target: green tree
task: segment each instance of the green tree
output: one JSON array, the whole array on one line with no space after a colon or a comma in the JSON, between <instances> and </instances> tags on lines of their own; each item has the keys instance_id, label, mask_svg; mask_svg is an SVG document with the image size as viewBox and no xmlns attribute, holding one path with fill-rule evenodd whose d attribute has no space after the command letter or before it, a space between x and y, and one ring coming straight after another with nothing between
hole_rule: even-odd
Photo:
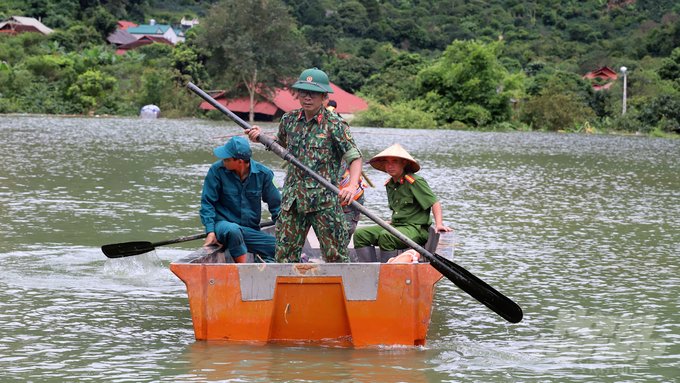
<instances>
[{"instance_id":1,"label":"green tree","mask_svg":"<svg viewBox=\"0 0 680 383\"><path fill-rule=\"evenodd\" d=\"M189 45L184 42L178 42L172 51L172 66L176 69L183 75L187 77L193 82L200 86L201 86L207 83L209 77L205 68L202 63L198 59L198 55Z\"/></svg>"},{"instance_id":2,"label":"green tree","mask_svg":"<svg viewBox=\"0 0 680 383\"><path fill-rule=\"evenodd\" d=\"M584 105L578 96L572 92L565 92L556 85L552 84L543 90L540 96L531 99L522 106L521 115L522 122L530 124L536 129L544 129L556 131L573 125L575 121L581 123L585 122L587 117L594 117L593 110Z\"/></svg>"},{"instance_id":3,"label":"green tree","mask_svg":"<svg viewBox=\"0 0 680 383\"><path fill-rule=\"evenodd\" d=\"M661 79L670 80L675 80L680 79L680 48L675 48L669 57L663 59L660 67L658 73Z\"/></svg>"},{"instance_id":4,"label":"green tree","mask_svg":"<svg viewBox=\"0 0 680 383\"><path fill-rule=\"evenodd\" d=\"M440 122L447 123L458 121L475 126L482 126L492 122L506 121L511 115L510 98L516 97L515 91L520 90L522 74L510 75L498 60L499 43L485 44L475 41L454 41L434 64L420 71L417 77L417 95L425 98L430 111L435 114Z\"/></svg>"},{"instance_id":5,"label":"green tree","mask_svg":"<svg viewBox=\"0 0 680 383\"><path fill-rule=\"evenodd\" d=\"M51 81L53 81L61 77L61 75L64 70L69 71L73 71L74 62L73 60L62 56L45 55L43 56L36 56L29 58L26 62L27 68L36 76L41 76Z\"/></svg>"},{"instance_id":6,"label":"green tree","mask_svg":"<svg viewBox=\"0 0 680 383\"><path fill-rule=\"evenodd\" d=\"M338 13L342 22L342 26L345 33L351 36L361 37L369 27L370 23L366 9L359 1L350 1L341 5L338 11Z\"/></svg>"},{"instance_id":7,"label":"green tree","mask_svg":"<svg viewBox=\"0 0 680 383\"><path fill-rule=\"evenodd\" d=\"M86 13L85 23L93 28L99 32L104 41L109 35L115 31L117 27L118 21L114 16L105 9L100 6L99 7L93 8L88 9Z\"/></svg>"},{"instance_id":8,"label":"green tree","mask_svg":"<svg viewBox=\"0 0 680 383\"><path fill-rule=\"evenodd\" d=\"M338 33L333 26L328 25L320 27L314 27L306 25L301 29L305 37L310 44L318 44L326 50L334 49L338 39Z\"/></svg>"},{"instance_id":9,"label":"green tree","mask_svg":"<svg viewBox=\"0 0 680 383\"><path fill-rule=\"evenodd\" d=\"M325 10L320 2L312 0L287 0L286 3L290 7L291 13L298 21L300 25L304 25L319 26L323 25L325 14Z\"/></svg>"},{"instance_id":10,"label":"green tree","mask_svg":"<svg viewBox=\"0 0 680 383\"><path fill-rule=\"evenodd\" d=\"M363 0L363 4L366 10L368 19L372 23L378 23L381 19L381 13L380 6L377 0Z\"/></svg>"},{"instance_id":11,"label":"green tree","mask_svg":"<svg viewBox=\"0 0 680 383\"><path fill-rule=\"evenodd\" d=\"M29 85L31 78L29 72L21 67L21 65L12 65L2 61L0 64L0 99L4 99L10 96L18 93Z\"/></svg>"},{"instance_id":12,"label":"green tree","mask_svg":"<svg viewBox=\"0 0 680 383\"><path fill-rule=\"evenodd\" d=\"M362 91L382 105L388 105L394 102L403 102L415 98L415 87L417 74L428 64L427 60L417 54L402 53L385 61L382 66L379 73L371 76L362 89Z\"/></svg>"},{"instance_id":13,"label":"green tree","mask_svg":"<svg viewBox=\"0 0 680 383\"><path fill-rule=\"evenodd\" d=\"M68 89L67 94L73 101L82 105L84 110L92 110L112 91L116 89L117 84L115 78L103 74L99 71L95 70L88 70L77 78L76 82Z\"/></svg>"},{"instance_id":14,"label":"green tree","mask_svg":"<svg viewBox=\"0 0 680 383\"><path fill-rule=\"evenodd\" d=\"M207 69L215 76L222 74L222 78L235 84L242 82L246 87L250 96L250 122L254 119L254 106L255 94L258 89L265 90L284 87L288 79L296 77L305 65L304 58L306 47L301 35L295 27L295 19L289 15L286 5L278 0L225 0L217 5L206 19L196 39L197 46L204 50L209 58L206 64ZM259 20L262 22L244 22L244 20Z\"/></svg>"},{"instance_id":15,"label":"green tree","mask_svg":"<svg viewBox=\"0 0 680 383\"><path fill-rule=\"evenodd\" d=\"M378 67L373 61L357 56L351 56L351 57L335 61L327 67L329 78L337 85L341 88L348 91L353 92L359 91L369 77L378 72Z\"/></svg>"}]
</instances>

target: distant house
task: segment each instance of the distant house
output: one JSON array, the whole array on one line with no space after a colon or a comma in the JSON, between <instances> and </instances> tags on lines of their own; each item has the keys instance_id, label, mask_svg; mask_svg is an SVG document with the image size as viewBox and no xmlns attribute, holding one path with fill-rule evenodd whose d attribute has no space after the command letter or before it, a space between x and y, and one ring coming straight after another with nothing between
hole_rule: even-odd
<instances>
[{"instance_id":1,"label":"distant house","mask_svg":"<svg viewBox=\"0 0 680 383\"><path fill-rule=\"evenodd\" d=\"M608 90L612 84L617 80L618 74L607 66L604 66L594 71L589 73L582 77L582 79L594 79L599 77L607 83L603 84L605 85L591 84L595 91L598 91L603 89Z\"/></svg>"},{"instance_id":2,"label":"distant house","mask_svg":"<svg viewBox=\"0 0 680 383\"><path fill-rule=\"evenodd\" d=\"M184 33L182 30L173 28L169 25L159 25L152 24L148 25L140 25L136 27L129 27L125 30L138 39L140 39L145 36L156 37L162 37L174 44L175 44L179 41L185 41Z\"/></svg>"},{"instance_id":3,"label":"distant house","mask_svg":"<svg viewBox=\"0 0 680 383\"><path fill-rule=\"evenodd\" d=\"M139 40L135 39L134 41L127 44L121 45L116 48L118 48L116 54L119 55L124 55L127 51L136 49L141 46L148 45L155 43L160 43L172 46L175 45L163 37L149 36L142 36Z\"/></svg>"},{"instance_id":4,"label":"distant house","mask_svg":"<svg viewBox=\"0 0 680 383\"><path fill-rule=\"evenodd\" d=\"M277 89L274 93L273 97L268 98L263 94L259 95L264 99L260 101L256 100L254 105L255 119L261 121L273 121L279 118L285 113L295 109L300 108L300 104L292 92L287 89ZM362 110L369 109L367 103L361 98L343 90L331 82L330 85L334 93L329 95L330 100L335 100L338 106L335 111L340 114L344 119L349 120L353 118L354 113ZM227 107L231 111L246 117L250 111L250 102L249 98L244 98L228 100L225 91L213 96L219 103ZM205 110L211 110L215 108L207 102L203 102L199 107Z\"/></svg>"},{"instance_id":5,"label":"distant house","mask_svg":"<svg viewBox=\"0 0 680 383\"><path fill-rule=\"evenodd\" d=\"M137 41L137 38L122 28L118 28L115 32L110 35L107 39L108 42L117 46L119 46L131 43Z\"/></svg>"},{"instance_id":6,"label":"distant house","mask_svg":"<svg viewBox=\"0 0 680 383\"><path fill-rule=\"evenodd\" d=\"M49 28L36 19L29 17L12 16L0 23L0 33L5 33L14 34L28 32L32 32L41 33L45 35L50 34L54 31Z\"/></svg>"},{"instance_id":7,"label":"distant house","mask_svg":"<svg viewBox=\"0 0 680 383\"><path fill-rule=\"evenodd\" d=\"M183 30L186 30L200 24L198 18L194 18L191 20L186 20L185 16L184 18L183 16L182 19L180 21L180 25Z\"/></svg>"}]
</instances>

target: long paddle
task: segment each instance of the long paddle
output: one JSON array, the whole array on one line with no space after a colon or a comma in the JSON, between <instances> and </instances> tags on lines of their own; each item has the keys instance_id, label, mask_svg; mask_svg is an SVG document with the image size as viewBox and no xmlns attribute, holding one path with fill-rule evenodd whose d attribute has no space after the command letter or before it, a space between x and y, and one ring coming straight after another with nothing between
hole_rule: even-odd
<instances>
[{"instance_id":1,"label":"long paddle","mask_svg":"<svg viewBox=\"0 0 680 383\"><path fill-rule=\"evenodd\" d=\"M468 294L511 323L517 323L521 321L523 313L519 305L462 267L438 254L431 254L421 246L402 234L380 218L368 210L362 205L353 200L350 204L363 214L409 246L417 251L429 261L432 266ZM274 140L263 134L259 134L258 141L281 158L299 168L322 185L337 194L341 191L325 179L304 165ZM251 126L192 83L188 83L187 87L218 110L226 115L244 129L251 129Z\"/></svg>"},{"instance_id":2,"label":"long paddle","mask_svg":"<svg viewBox=\"0 0 680 383\"><path fill-rule=\"evenodd\" d=\"M120 258L138 255L155 250L155 247L206 238L208 234L205 233L201 234L197 234L159 242L153 243L146 241L139 241L111 244L102 246L103 253L109 258ZM261 227L271 226L275 223L272 221L260 222Z\"/></svg>"}]
</instances>

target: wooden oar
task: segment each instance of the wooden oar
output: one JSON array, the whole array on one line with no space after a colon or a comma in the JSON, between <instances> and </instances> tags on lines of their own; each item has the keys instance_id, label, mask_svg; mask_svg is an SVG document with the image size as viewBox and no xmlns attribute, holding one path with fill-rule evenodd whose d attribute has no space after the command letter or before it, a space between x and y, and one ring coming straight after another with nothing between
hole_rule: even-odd
<instances>
[{"instance_id":1,"label":"wooden oar","mask_svg":"<svg viewBox=\"0 0 680 383\"><path fill-rule=\"evenodd\" d=\"M103 253L109 258L119 258L133 256L143 254L155 250L155 247L206 238L208 234L204 233L202 234L197 234L159 242L153 243L146 241L137 241L112 244L102 246ZM260 227L272 226L275 222L271 221L260 222Z\"/></svg>"},{"instance_id":2,"label":"wooden oar","mask_svg":"<svg viewBox=\"0 0 680 383\"><path fill-rule=\"evenodd\" d=\"M375 188L374 184L371 181L362 169L361 174L363 177L372 188ZM281 166L283 168L287 167L289 163L286 161L284 161ZM267 134L265 133L263 132L263 134Z\"/></svg>"},{"instance_id":3,"label":"wooden oar","mask_svg":"<svg viewBox=\"0 0 680 383\"><path fill-rule=\"evenodd\" d=\"M409 246L413 248L428 260L432 266L468 294L511 323L516 323L522 320L523 312L519 305L462 267L436 253L432 254L385 222L356 201L351 200L352 206ZM258 141L281 158L299 168L322 185L337 195L341 192L337 187L304 165L285 149L272 139L264 134L259 134ZM245 129L251 129L251 126L192 83L188 83L188 88L231 119Z\"/></svg>"}]
</instances>

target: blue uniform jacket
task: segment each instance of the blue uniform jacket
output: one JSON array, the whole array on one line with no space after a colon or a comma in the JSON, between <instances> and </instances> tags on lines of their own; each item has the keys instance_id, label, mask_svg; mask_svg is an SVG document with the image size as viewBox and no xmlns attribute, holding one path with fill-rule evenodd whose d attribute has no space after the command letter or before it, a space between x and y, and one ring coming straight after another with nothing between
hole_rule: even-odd
<instances>
[{"instance_id":1,"label":"blue uniform jacket","mask_svg":"<svg viewBox=\"0 0 680 383\"><path fill-rule=\"evenodd\" d=\"M266 202L273 219L276 223L281 207L281 196L276 184L273 172L264 165L251 160L250 165L250 173L243 184L235 172L226 169L222 161L215 162L211 167L205 179L202 193L200 214L202 223L206 228L206 233L215 232L215 221L226 221L254 229L260 230L259 225L261 218L261 201Z\"/></svg>"}]
</instances>

